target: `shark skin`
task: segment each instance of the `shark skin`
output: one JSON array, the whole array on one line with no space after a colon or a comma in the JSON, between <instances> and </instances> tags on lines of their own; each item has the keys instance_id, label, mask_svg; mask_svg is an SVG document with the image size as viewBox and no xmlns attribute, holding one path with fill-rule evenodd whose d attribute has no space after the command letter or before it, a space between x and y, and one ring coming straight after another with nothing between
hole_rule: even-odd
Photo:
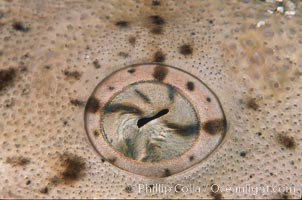
<instances>
[{"instance_id":1,"label":"shark skin","mask_svg":"<svg viewBox=\"0 0 302 200\"><path fill-rule=\"evenodd\" d=\"M196 198L215 199L237 199L242 198L275 199L301 198L302 172L302 115L302 1L285 1L212 0L197 1L145 0L64 1L52 0L0 0L0 189L0 198L54 199L62 198L133 199L192 199ZM162 178L146 177L123 170L115 165L117 158L104 159L93 147L86 133L84 117L85 108L94 113L103 105L89 97L99 83L115 71L138 63L162 63L188 72L203 82L215 93L223 108L226 119L226 135L219 147L201 162L177 174L173 174L173 169L166 169ZM210 132L222 123L213 121L203 127ZM156 80L164 81L165 72L156 74ZM194 85L189 82L182 89L194 90ZM190 156L186 162L194 162L194 156ZM143 127L151 126L154 120ZM101 137L97 131L94 136ZM174 94L171 88L170 96Z\"/></svg>"}]
</instances>

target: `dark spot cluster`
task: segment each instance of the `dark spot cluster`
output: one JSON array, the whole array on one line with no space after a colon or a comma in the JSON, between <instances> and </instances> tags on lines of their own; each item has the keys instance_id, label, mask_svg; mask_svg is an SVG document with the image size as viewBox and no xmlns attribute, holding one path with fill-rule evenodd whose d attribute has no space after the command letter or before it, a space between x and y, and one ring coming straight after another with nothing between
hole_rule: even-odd
<instances>
[{"instance_id":1,"label":"dark spot cluster","mask_svg":"<svg viewBox=\"0 0 302 200\"><path fill-rule=\"evenodd\" d=\"M203 126L203 129L208 133L212 135L214 135L220 133L224 133L226 129L226 120L224 119L213 119L215 120L210 120L206 122Z\"/></svg>"},{"instance_id":2,"label":"dark spot cluster","mask_svg":"<svg viewBox=\"0 0 302 200\"><path fill-rule=\"evenodd\" d=\"M77 71L71 71L65 70L64 73L65 76L71 78L75 78L73 79L79 80L81 78L81 74Z\"/></svg>"},{"instance_id":3,"label":"dark spot cluster","mask_svg":"<svg viewBox=\"0 0 302 200\"><path fill-rule=\"evenodd\" d=\"M62 158L64 169L61 174L63 180L67 181L73 181L77 180L81 177L82 173L85 168L85 164L84 159L76 155L66 153L64 154L63 154L61 158Z\"/></svg>"},{"instance_id":4,"label":"dark spot cluster","mask_svg":"<svg viewBox=\"0 0 302 200\"><path fill-rule=\"evenodd\" d=\"M189 159L191 161L195 160L194 159L194 156L190 156Z\"/></svg>"},{"instance_id":5,"label":"dark spot cluster","mask_svg":"<svg viewBox=\"0 0 302 200\"><path fill-rule=\"evenodd\" d=\"M219 200L223 198L223 197L220 191L219 190L218 185L214 184L212 185L211 186L211 190L210 194L215 200Z\"/></svg>"},{"instance_id":6,"label":"dark spot cluster","mask_svg":"<svg viewBox=\"0 0 302 200\"><path fill-rule=\"evenodd\" d=\"M194 83L190 81L189 82L188 81L186 85L188 90L193 91L194 89Z\"/></svg>"},{"instance_id":7,"label":"dark spot cluster","mask_svg":"<svg viewBox=\"0 0 302 200\"><path fill-rule=\"evenodd\" d=\"M22 22L14 22L12 26L15 31L24 32L25 33L29 31L30 29L30 28L25 26Z\"/></svg>"},{"instance_id":8,"label":"dark spot cluster","mask_svg":"<svg viewBox=\"0 0 302 200\"><path fill-rule=\"evenodd\" d=\"M186 44L179 47L179 52L184 55L189 55L193 53L193 48L190 46L192 45Z\"/></svg>"},{"instance_id":9,"label":"dark spot cluster","mask_svg":"<svg viewBox=\"0 0 302 200\"><path fill-rule=\"evenodd\" d=\"M153 61L156 62L164 62L165 60L165 55L162 51L158 51L154 54Z\"/></svg>"},{"instance_id":10,"label":"dark spot cluster","mask_svg":"<svg viewBox=\"0 0 302 200\"><path fill-rule=\"evenodd\" d=\"M6 161L8 163L13 166L25 166L29 164L30 163L30 159L28 158L26 158L22 156L16 156L12 157L8 157Z\"/></svg>"},{"instance_id":11,"label":"dark spot cluster","mask_svg":"<svg viewBox=\"0 0 302 200\"><path fill-rule=\"evenodd\" d=\"M160 16L156 15L151 16L149 17L151 21L154 25L164 25L165 24L165 20Z\"/></svg>"},{"instance_id":12,"label":"dark spot cluster","mask_svg":"<svg viewBox=\"0 0 302 200\"><path fill-rule=\"evenodd\" d=\"M162 66L157 66L154 68L153 77L159 81L163 81L168 73L168 69L166 67Z\"/></svg>"},{"instance_id":13,"label":"dark spot cluster","mask_svg":"<svg viewBox=\"0 0 302 200\"><path fill-rule=\"evenodd\" d=\"M126 185L125 191L128 193L132 193L133 191L133 187L129 185L127 187Z\"/></svg>"},{"instance_id":14,"label":"dark spot cluster","mask_svg":"<svg viewBox=\"0 0 302 200\"><path fill-rule=\"evenodd\" d=\"M248 108L256 111L259 107L259 106L255 98L252 98L248 99L248 100L246 104Z\"/></svg>"},{"instance_id":15,"label":"dark spot cluster","mask_svg":"<svg viewBox=\"0 0 302 200\"><path fill-rule=\"evenodd\" d=\"M279 134L278 136L278 140L280 144L289 149L294 149L296 146L296 142L295 144L294 138L286 135Z\"/></svg>"},{"instance_id":16,"label":"dark spot cluster","mask_svg":"<svg viewBox=\"0 0 302 200\"><path fill-rule=\"evenodd\" d=\"M281 198L279 199L291 199L289 193L290 192L285 191L281 194Z\"/></svg>"},{"instance_id":17,"label":"dark spot cluster","mask_svg":"<svg viewBox=\"0 0 302 200\"><path fill-rule=\"evenodd\" d=\"M100 106L99 102L96 98L92 97L91 96L87 102L86 107L86 108L88 112L95 113L99 110Z\"/></svg>"},{"instance_id":18,"label":"dark spot cluster","mask_svg":"<svg viewBox=\"0 0 302 200\"><path fill-rule=\"evenodd\" d=\"M151 33L156 34L161 34L163 31L163 26L165 23L165 21L161 16L157 15L153 15L149 17L151 24L152 22L153 27L151 29Z\"/></svg>"},{"instance_id":19,"label":"dark spot cluster","mask_svg":"<svg viewBox=\"0 0 302 200\"><path fill-rule=\"evenodd\" d=\"M1 70L0 71L0 91L4 88L11 84L14 80L16 76L16 74L15 69L9 68L11 69Z\"/></svg>"},{"instance_id":20,"label":"dark spot cluster","mask_svg":"<svg viewBox=\"0 0 302 200\"><path fill-rule=\"evenodd\" d=\"M70 102L72 105L77 106L84 106L85 104L86 103L82 101L77 99L71 99Z\"/></svg>"},{"instance_id":21,"label":"dark spot cluster","mask_svg":"<svg viewBox=\"0 0 302 200\"><path fill-rule=\"evenodd\" d=\"M102 68L101 67L101 66L98 60L94 60L96 61L93 61L93 64L96 69Z\"/></svg>"},{"instance_id":22,"label":"dark spot cluster","mask_svg":"<svg viewBox=\"0 0 302 200\"><path fill-rule=\"evenodd\" d=\"M118 21L114 24L117 26L123 28L125 28L129 26L129 22L125 21Z\"/></svg>"}]
</instances>

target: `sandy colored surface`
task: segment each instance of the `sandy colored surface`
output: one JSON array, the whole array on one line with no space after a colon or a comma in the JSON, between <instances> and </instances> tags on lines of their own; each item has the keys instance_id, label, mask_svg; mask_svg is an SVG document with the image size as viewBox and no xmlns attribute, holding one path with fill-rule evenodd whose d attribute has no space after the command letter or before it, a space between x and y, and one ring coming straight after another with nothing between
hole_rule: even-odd
<instances>
[{"instance_id":1,"label":"sandy colored surface","mask_svg":"<svg viewBox=\"0 0 302 200\"><path fill-rule=\"evenodd\" d=\"M184 1L78 1L0 0L0 184L0 198L163 198L301 198L302 155L301 139L302 116L301 98L302 88L302 1L294 1L296 13L292 15L270 11L276 9L277 4L263 1L232 0ZM207 159L186 171L162 179L151 179L121 170L99 156L92 146L85 132L83 116L86 102L96 85L112 72L132 64L155 62L161 62L182 69L196 76L205 83L216 93L224 109L228 124L227 135L223 144ZM271 187L278 186L295 188L295 191L285 192L278 190L274 192L235 192L236 187L247 187ZM171 187L172 191L166 194L162 192L145 192L138 189L145 185ZM221 192L211 192L212 183L223 187ZM196 188L186 192L178 191L181 187L176 185Z\"/></svg>"}]
</instances>

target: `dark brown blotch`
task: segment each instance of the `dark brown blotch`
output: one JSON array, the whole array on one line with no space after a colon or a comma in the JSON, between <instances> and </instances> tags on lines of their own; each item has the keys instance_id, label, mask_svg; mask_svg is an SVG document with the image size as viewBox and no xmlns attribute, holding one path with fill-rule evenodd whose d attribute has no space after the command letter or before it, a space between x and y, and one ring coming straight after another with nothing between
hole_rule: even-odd
<instances>
[{"instance_id":1,"label":"dark brown blotch","mask_svg":"<svg viewBox=\"0 0 302 200\"><path fill-rule=\"evenodd\" d=\"M163 81L167 75L168 73L168 69L166 67L162 66L157 66L154 68L153 77L159 81Z\"/></svg>"},{"instance_id":2,"label":"dark brown blotch","mask_svg":"<svg viewBox=\"0 0 302 200\"><path fill-rule=\"evenodd\" d=\"M30 29L30 28L25 26L22 22L14 22L12 25L12 26L15 31L24 32L25 33L29 31Z\"/></svg>"},{"instance_id":3,"label":"dark brown blotch","mask_svg":"<svg viewBox=\"0 0 302 200\"><path fill-rule=\"evenodd\" d=\"M152 34L158 35L163 33L163 29L162 26L156 26L152 28L151 31Z\"/></svg>"},{"instance_id":4,"label":"dark brown blotch","mask_svg":"<svg viewBox=\"0 0 302 200\"><path fill-rule=\"evenodd\" d=\"M247 100L246 104L247 108L251 109L256 111L259 107L259 105L256 100L255 98L251 98Z\"/></svg>"},{"instance_id":5,"label":"dark brown blotch","mask_svg":"<svg viewBox=\"0 0 302 200\"><path fill-rule=\"evenodd\" d=\"M97 130L94 131L94 136L97 137L100 135L99 131Z\"/></svg>"},{"instance_id":6,"label":"dark brown blotch","mask_svg":"<svg viewBox=\"0 0 302 200\"><path fill-rule=\"evenodd\" d=\"M219 200L224 198L223 197L219 189L218 185L214 184L211 185L211 190L210 194L215 200Z\"/></svg>"},{"instance_id":7,"label":"dark brown blotch","mask_svg":"<svg viewBox=\"0 0 302 200\"><path fill-rule=\"evenodd\" d=\"M152 0L152 5L155 6L160 6L161 4L159 0Z\"/></svg>"},{"instance_id":8,"label":"dark brown blotch","mask_svg":"<svg viewBox=\"0 0 302 200\"><path fill-rule=\"evenodd\" d=\"M46 65L45 64L44 69L49 70L51 69L51 66L50 65Z\"/></svg>"},{"instance_id":9,"label":"dark brown blotch","mask_svg":"<svg viewBox=\"0 0 302 200\"><path fill-rule=\"evenodd\" d=\"M170 170L169 169L165 169L164 172L164 177L167 177L172 175Z\"/></svg>"},{"instance_id":10,"label":"dark brown blotch","mask_svg":"<svg viewBox=\"0 0 302 200\"><path fill-rule=\"evenodd\" d=\"M10 69L0 70L0 91L9 85L14 81L16 76L16 72L15 69L11 68Z\"/></svg>"},{"instance_id":11,"label":"dark brown blotch","mask_svg":"<svg viewBox=\"0 0 302 200\"><path fill-rule=\"evenodd\" d=\"M27 66L26 66L23 64L21 64L20 68L20 72L27 72L28 70Z\"/></svg>"},{"instance_id":12,"label":"dark brown blotch","mask_svg":"<svg viewBox=\"0 0 302 200\"><path fill-rule=\"evenodd\" d=\"M116 162L116 158L109 158L105 160L108 160L106 161L112 164Z\"/></svg>"},{"instance_id":13,"label":"dark brown blotch","mask_svg":"<svg viewBox=\"0 0 302 200\"><path fill-rule=\"evenodd\" d=\"M158 51L154 54L153 59L153 61L156 62L164 62L165 60L165 55L162 51Z\"/></svg>"},{"instance_id":14,"label":"dark brown blotch","mask_svg":"<svg viewBox=\"0 0 302 200\"><path fill-rule=\"evenodd\" d=\"M129 26L129 22L127 21L118 21L114 24L117 26L123 28L125 28Z\"/></svg>"},{"instance_id":15,"label":"dark brown blotch","mask_svg":"<svg viewBox=\"0 0 302 200\"><path fill-rule=\"evenodd\" d=\"M119 51L118 56L125 58L129 57L129 54L125 52L120 52Z\"/></svg>"},{"instance_id":16,"label":"dark brown blotch","mask_svg":"<svg viewBox=\"0 0 302 200\"><path fill-rule=\"evenodd\" d=\"M294 138L286 135L279 134L278 137L278 142L285 147L289 149L294 149L296 146L296 142L295 144Z\"/></svg>"},{"instance_id":17,"label":"dark brown blotch","mask_svg":"<svg viewBox=\"0 0 302 200\"><path fill-rule=\"evenodd\" d=\"M96 61L93 61L93 64L96 69L102 68L101 67L101 66L98 60L94 60Z\"/></svg>"},{"instance_id":18,"label":"dark brown blotch","mask_svg":"<svg viewBox=\"0 0 302 200\"><path fill-rule=\"evenodd\" d=\"M70 103L75 106L79 106L80 107L85 105L85 102L77 99L72 99L71 98Z\"/></svg>"},{"instance_id":19,"label":"dark brown blotch","mask_svg":"<svg viewBox=\"0 0 302 200\"><path fill-rule=\"evenodd\" d=\"M246 153L247 152L244 151L240 152L239 156L240 155L242 157L246 157Z\"/></svg>"},{"instance_id":20,"label":"dark brown blotch","mask_svg":"<svg viewBox=\"0 0 302 200\"><path fill-rule=\"evenodd\" d=\"M211 19L209 19L208 22L209 24L213 24L215 22Z\"/></svg>"},{"instance_id":21,"label":"dark brown blotch","mask_svg":"<svg viewBox=\"0 0 302 200\"><path fill-rule=\"evenodd\" d=\"M128 73L132 74L137 70L133 69L130 69L129 68Z\"/></svg>"},{"instance_id":22,"label":"dark brown blotch","mask_svg":"<svg viewBox=\"0 0 302 200\"><path fill-rule=\"evenodd\" d=\"M30 163L30 159L22 156L14 156L12 157L8 157L6 160L6 162L14 167L17 166L25 166L29 164Z\"/></svg>"},{"instance_id":23,"label":"dark brown blotch","mask_svg":"<svg viewBox=\"0 0 302 200\"><path fill-rule=\"evenodd\" d=\"M78 80L81 78L81 73L77 71L71 71L65 70L64 73L65 76L69 78L72 78Z\"/></svg>"},{"instance_id":24,"label":"dark brown blotch","mask_svg":"<svg viewBox=\"0 0 302 200\"><path fill-rule=\"evenodd\" d=\"M192 154L189 158L190 161L193 161L194 160L194 156Z\"/></svg>"},{"instance_id":25,"label":"dark brown blotch","mask_svg":"<svg viewBox=\"0 0 302 200\"><path fill-rule=\"evenodd\" d=\"M195 90L194 89L194 83L190 81L188 81L186 85L187 89L191 91Z\"/></svg>"},{"instance_id":26,"label":"dark brown blotch","mask_svg":"<svg viewBox=\"0 0 302 200\"><path fill-rule=\"evenodd\" d=\"M133 47L136 43L136 37L134 36L130 36L128 40L128 41Z\"/></svg>"},{"instance_id":27,"label":"dark brown blotch","mask_svg":"<svg viewBox=\"0 0 302 200\"><path fill-rule=\"evenodd\" d=\"M95 113L99 110L100 106L99 101L94 97L90 97L88 101L87 100L86 108L88 112Z\"/></svg>"},{"instance_id":28,"label":"dark brown blotch","mask_svg":"<svg viewBox=\"0 0 302 200\"><path fill-rule=\"evenodd\" d=\"M207 102L211 102L211 98L209 97L206 98Z\"/></svg>"},{"instance_id":29,"label":"dark brown blotch","mask_svg":"<svg viewBox=\"0 0 302 200\"><path fill-rule=\"evenodd\" d=\"M48 194L49 190L48 187L45 187L41 189L40 192L40 193L44 194Z\"/></svg>"},{"instance_id":30,"label":"dark brown blotch","mask_svg":"<svg viewBox=\"0 0 302 200\"><path fill-rule=\"evenodd\" d=\"M85 168L85 162L83 158L79 156L70 154L68 153L64 153L61 158L63 162L64 169L61 174L63 180L67 183L71 181L75 181L79 179L82 175Z\"/></svg>"},{"instance_id":31,"label":"dark brown blotch","mask_svg":"<svg viewBox=\"0 0 302 200\"><path fill-rule=\"evenodd\" d=\"M63 181L57 176L55 176L50 179L50 183L55 186L61 183Z\"/></svg>"},{"instance_id":32,"label":"dark brown blotch","mask_svg":"<svg viewBox=\"0 0 302 200\"><path fill-rule=\"evenodd\" d=\"M157 15L152 15L154 16L150 16L149 19L151 20L152 24L157 25L164 25L165 23L165 21L161 16Z\"/></svg>"},{"instance_id":33,"label":"dark brown blotch","mask_svg":"<svg viewBox=\"0 0 302 200\"><path fill-rule=\"evenodd\" d=\"M279 199L292 199L290 196L289 192L285 191L281 194L281 198Z\"/></svg>"},{"instance_id":34,"label":"dark brown blotch","mask_svg":"<svg viewBox=\"0 0 302 200\"><path fill-rule=\"evenodd\" d=\"M193 48L190 46L192 45L186 44L179 47L179 52L184 55L189 55L193 53Z\"/></svg>"},{"instance_id":35,"label":"dark brown blotch","mask_svg":"<svg viewBox=\"0 0 302 200\"><path fill-rule=\"evenodd\" d=\"M132 193L133 191L133 187L129 185L127 187L126 185L125 191L128 193Z\"/></svg>"},{"instance_id":36,"label":"dark brown blotch","mask_svg":"<svg viewBox=\"0 0 302 200\"><path fill-rule=\"evenodd\" d=\"M226 130L226 121L223 117L223 119L218 119L210 120L205 123L204 122L203 129L204 130L208 133L212 135L219 134L223 134Z\"/></svg>"}]
</instances>

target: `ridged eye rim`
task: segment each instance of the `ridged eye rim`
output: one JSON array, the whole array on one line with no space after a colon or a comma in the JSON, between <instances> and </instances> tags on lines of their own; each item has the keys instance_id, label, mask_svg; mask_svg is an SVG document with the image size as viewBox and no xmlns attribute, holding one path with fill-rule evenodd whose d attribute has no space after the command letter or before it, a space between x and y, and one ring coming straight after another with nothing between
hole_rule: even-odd
<instances>
[{"instance_id":1,"label":"ridged eye rim","mask_svg":"<svg viewBox=\"0 0 302 200\"><path fill-rule=\"evenodd\" d=\"M114 72L101 81L95 88L88 100L85 108L84 119L86 132L91 143L95 149L103 159L108 161L119 168L132 173L148 177L160 178L170 176L181 172L201 162L217 149L225 138L227 127L227 121L223 109L219 100L215 93L205 84L195 76L189 73L177 68L163 64L153 63L146 63L127 66ZM199 135L195 142L190 149L178 157L169 160L165 160L158 162L143 162L131 159L118 152L110 145L105 137L104 131L100 124L104 107L116 94L129 85L145 81L157 81L171 85L179 89L191 103L198 115L200 126ZM91 108L89 102L93 102L97 103L97 110Z\"/></svg>"}]
</instances>

